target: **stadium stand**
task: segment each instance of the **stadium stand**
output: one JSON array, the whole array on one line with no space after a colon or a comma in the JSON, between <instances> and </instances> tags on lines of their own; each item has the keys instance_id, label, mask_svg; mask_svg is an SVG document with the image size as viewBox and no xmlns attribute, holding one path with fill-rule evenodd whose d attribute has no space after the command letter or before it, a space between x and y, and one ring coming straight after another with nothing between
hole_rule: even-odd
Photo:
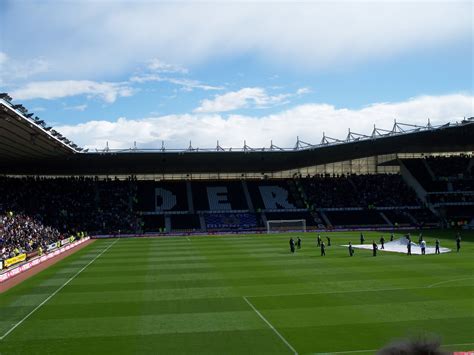
<instances>
[{"instance_id":1,"label":"stadium stand","mask_svg":"<svg viewBox=\"0 0 474 355\"><path fill-rule=\"evenodd\" d=\"M25 253L30 253L41 248L46 251L48 246L53 243L65 238L66 236L62 234L56 229L45 225L39 221L29 216L8 212L0 216L0 260L4 260Z\"/></svg>"},{"instance_id":2,"label":"stadium stand","mask_svg":"<svg viewBox=\"0 0 474 355\"><path fill-rule=\"evenodd\" d=\"M296 194L296 188L294 184L292 184L292 180L275 179L270 181L262 180L252 180L247 182L248 189L253 202L253 205L256 210L296 210L299 208L303 208L302 203L297 203L295 198Z\"/></svg>"},{"instance_id":3,"label":"stadium stand","mask_svg":"<svg viewBox=\"0 0 474 355\"><path fill-rule=\"evenodd\" d=\"M193 201L195 201L195 211L248 211L249 207L245 199L245 195L241 181L230 181L214 181L196 182L194 180L191 184L193 195Z\"/></svg>"},{"instance_id":4,"label":"stadium stand","mask_svg":"<svg viewBox=\"0 0 474 355\"><path fill-rule=\"evenodd\" d=\"M176 181L158 182L151 180L140 180L136 182L136 189L137 193L136 200L136 209L145 212L155 212L159 213L172 212L178 212L189 211L187 196L187 184L183 181Z\"/></svg>"},{"instance_id":5,"label":"stadium stand","mask_svg":"<svg viewBox=\"0 0 474 355\"><path fill-rule=\"evenodd\" d=\"M471 217L469 212L462 214L457 210L445 206L474 204L474 191L455 192L449 191L426 193L424 202L399 174L377 174L365 175L320 175L270 180L249 180L245 185L241 180L165 181L138 180L134 178L118 179L82 178L0 178L0 192L3 197L0 207L3 212L12 211L36 218L64 233L83 231L96 233L183 232L239 230L265 230L266 220L293 220L304 219L308 228L372 226L380 227L433 225L443 220L448 225L451 217L458 219ZM425 207L426 203L440 211L440 217Z\"/></svg>"},{"instance_id":6,"label":"stadium stand","mask_svg":"<svg viewBox=\"0 0 474 355\"><path fill-rule=\"evenodd\" d=\"M182 151L107 151L91 153L78 147L39 119L31 119L32 115L21 105L14 105L6 93L0 101L0 127L9 133L0 143L0 213L4 216L10 211L65 235L86 231L93 234L190 232L266 230L267 220L305 220L308 228L383 227L466 224L473 220L474 189L472 149L473 145L474 120L470 118L459 123L435 127L406 125L395 122L392 130L374 130L370 136L364 135L337 141L325 136L319 145L297 143L295 149L252 149L247 146L239 150L208 150L190 149ZM352 161L367 159L367 169L353 173ZM352 167L335 171L334 166L345 161ZM312 173L300 174L307 167L315 168ZM388 166L390 174L378 173ZM379 161L379 157L388 155L392 158ZM464 152L449 157L448 152ZM327 164L333 167L332 173L328 173ZM428 152L445 152L442 156ZM218 178L228 173L233 177Z\"/></svg>"},{"instance_id":7,"label":"stadium stand","mask_svg":"<svg viewBox=\"0 0 474 355\"><path fill-rule=\"evenodd\" d=\"M262 229L263 226L259 217L254 213L208 213L204 215L207 231L210 232L242 230L255 230L258 228Z\"/></svg>"},{"instance_id":8,"label":"stadium stand","mask_svg":"<svg viewBox=\"0 0 474 355\"><path fill-rule=\"evenodd\" d=\"M340 211L326 211L325 213L331 222L333 226L343 227L347 228L354 227L370 226L377 227L390 227L388 223L383 218L378 211L374 210L342 210Z\"/></svg>"}]
</instances>

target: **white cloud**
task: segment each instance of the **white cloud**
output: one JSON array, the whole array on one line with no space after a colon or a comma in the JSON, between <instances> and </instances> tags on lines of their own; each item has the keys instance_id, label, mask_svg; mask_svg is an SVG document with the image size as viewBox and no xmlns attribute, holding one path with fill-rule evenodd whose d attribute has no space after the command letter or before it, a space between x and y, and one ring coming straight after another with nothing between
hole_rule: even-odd
<instances>
[{"instance_id":1,"label":"white cloud","mask_svg":"<svg viewBox=\"0 0 474 355\"><path fill-rule=\"evenodd\" d=\"M3 83L5 85L14 80L22 79L26 79L38 74L44 73L48 71L50 67L49 63L45 59L41 57L33 58L29 58L25 60L21 60L14 58L9 57L5 52L0 52L0 83Z\"/></svg>"},{"instance_id":2,"label":"white cloud","mask_svg":"<svg viewBox=\"0 0 474 355\"><path fill-rule=\"evenodd\" d=\"M312 93L312 90L310 88L304 87L306 88L301 88L297 90L296 94L298 95L302 95Z\"/></svg>"},{"instance_id":3,"label":"white cloud","mask_svg":"<svg viewBox=\"0 0 474 355\"><path fill-rule=\"evenodd\" d=\"M90 97L96 97L108 103L113 103L119 97L125 97L133 95L133 89L125 83L97 82L86 80L65 80L63 81L50 81L32 82L11 92L11 96L15 99L20 100L27 100L40 98L49 100L78 95L86 95Z\"/></svg>"},{"instance_id":4,"label":"white cloud","mask_svg":"<svg viewBox=\"0 0 474 355\"><path fill-rule=\"evenodd\" d=\"M80 104L82 105L69 106L65 106L64 109L67 110L78 111L82 112L86 110L88 106L87 104Z\"/></svg>"},{"instance_id":5,"label":"white cloud","mask_svg":"<svg viewBox=\"0 0 474 355\"><path fill-rule=\"evenodd\" d=\"M266 108L281 104L288 103L290 98L296 96L312 92L309 88L301 88L296 91L296 93L290 93L274 95L269 95L264 88L254 87L252 88L243 88L237 91L230 92L220 95L216 95L212 100L206 99L201 101L200 106L193 111L197 113L208 113L227 112L245 108Z\"/></svg>"},{"instance_id":6,"label":"white cloud","mask_svg":"<svg viewBox=\"0 0 474 355\"><path fill-rule=\"evenodd\" d=\"M244 139L251 146L256 147L269 146L271 139L277 146L288 147L294 146L297 136L308 142L319 143L323 130L329 137L344 138L347 134L347 127L358 133L370 134L375 123L379 128L391 128L394 119L407 123L425 125L429 117L432 124L443 124L449 121L458 120L464 116L474 116L474 97L466 94L453 94L441 96L421 96L403 102L387 103L376 103L360 109L337 108L332 105L319 103L302 105L274 114L260 117L239 115L223 116L219 114L173 115L132 120L121 118L114 122L100 121L93 121L82 124L56 127L67 137L86 147L93 148L103 148L108 140L111 148L130 148L135 140L139 148L160 148L162 139L168 148L186 148L191 139L194 147L213 147L217 139L223 147L242 147Z\"/></svg>"},{"instance_id":7,"label":"white cloud","mask_svg":"<svg viewBox=\"0 0 474 355\"><path fill-rule=\"evenodd\" d=\"M191 91L194 89L199 89L207 91L212 90L221 90L223 87L208 85L196 80L184 78L169 77L165 77L158 74L150 73L145 73L147 74L136 75L130 78L130 82L135 83L158 82L167 82L176 85L180 86L186 91Z\"/></svg>"},{"instance_id":8,"label":"white cloud","mask_svg":"<svg viewBox=\"0 0 474 355\"><path fill-rule=\"evenodd\" d=\"M3 64L7 61L7 57L6 53L0 51L0 69L2 65L5 65Z\"/></svg>"},{"instance_id":9,"label":"white cloud","mask_svg":"<svg viewBox=\"0 0 474 355\"><path fill-rule=\"evenodd\" d=\"M162 73L175 73L186 74L188 73L188 69L177 65L166 63L159 59L155 58L155 59L150 60L148 64L148 69L155 72Z\"/></svg>"},{"instance_id":10,"label":"white cloud","mask_svg":"<svg viewBox=\"0 0 474 355\"><path fill-rule=\"evenodd\" d=\"M127 72L144 58L159 58L162 62L179 63L188 66L227 58L251 55L262 59L264 63L296 70L320 70L363 62L379 62L381 58L392 58L404 53L445 46L460 39L468 42L472 31L472 3L468 1L412 1L272 2L155 2L145 1L132 3L104 1L58 2L19 2L10 2L8 14L2 16L3 38L14 38L9 45L18 54L27 42L29 52L49 58L55 72L64 74L77 73L82 77L91 77L100 73L108 75ZM17 26L18 18L28 18L21 26Z\"/></svg>"}]
</instances>

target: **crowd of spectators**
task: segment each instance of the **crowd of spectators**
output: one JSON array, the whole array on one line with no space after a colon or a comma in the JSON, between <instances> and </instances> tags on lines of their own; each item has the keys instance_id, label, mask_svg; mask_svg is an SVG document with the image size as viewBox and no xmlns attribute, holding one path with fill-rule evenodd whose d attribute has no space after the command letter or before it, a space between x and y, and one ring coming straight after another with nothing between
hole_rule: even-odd
<instances>
[{"instance_id":1,"label":"crowd of spectators","mask_svg":"<svg viewBox=\"0 0 474 355\"><path fill-rule=\"evenodd\" d=\"M114 233L137 230L139 224L133 209L133 204L136 185L133 183L133 179L123 180L76 177L72 178L40 178L36 177L16 178L0 177L0 213L7 211L12 211L33 217L46 225L50 225L62 232L70 232L87 231L91 233Z\"/></svg>"},{"instance_id":2,"label":"crowd of spectators","mask_svg":"<svg viewBox=\"0 0 474 355\"><path fill-rule=\"evenodd\" d=\"M48 245L57 241L66 238L58 230L49 226L46 226L39 221L29 216L9 212L0 216L0 260L7 259L23 253L28 253L41 249L46 250Z\"/></svg>"},{"instance_id":3,"label":"crowd of spectators","mask_svg":"<svg viewBox=\"0 0 474 355\"><path fill-rule=\"evenodd\" d=\"M366 208L377 207L412 206L416 206L420 205L415 192L405 183L400 175L390 174L360 175L342 175L337 176L325 175L319 175L309 176L302 180L302 183L309 201L317 208L323 208L362 207Z\"/></svg>"},{"instance_id":4,"label":"crowd of spectators","mask_svg":"<svg viewBox=\"0 0 474 355\"><path fill-rule=\"evenodd\" d=\"M434 203L473 203L474 201L474 193L466 194L468 193L435 193L437 194L432 194L428 195L428 198L429 202Z\"/></svg>"},{"instance_id":5,"label":"crowd of spectators","mask_svg":"<svg viewBox=\"0 0 474 355\"><path fill-rule=\"evenodd\" d=\"M466 155L461 155L457 156L443 156L427 157L426 160L432 171L437 178L448 178L452 177L456 178L460 177L465 178L472 175L472 168L468 169L471 157Z\"/></svg>"},{"instance_id":6,"label":"crowd of spectators","mask_svg":"<svg viewBox=\"0 0 474 355\"><path fill-rule=\"evenodd\" d=\"M414 190L406 184L401 175L395 174L376 174L372 175L354 175L350 176L350 180L354 183L361 204L369 206L371 205L388 207L403 206L415 206L420 204Z\"/></svg>"},{"instance_id":7,"label":"crowd of spectators","mask_svg":"<svg viewBox=\"0 0 474 355\"><path fill-rule=\"evenodd\" d=\"M8 257L14 254L34 250L63 236L75 235L82 231L92 234L136 233L143 230L144 217L139 214L139 185L133 177L124 180L91 178L87 177L53 178L28 177L20 178L0 177L0 245L1 257ZM304 200L304 204L311 212L321 208L340 208L361 207L369 211L379 207L391 207L404 208L408 206L422 206L415 193L404 181L400 174L349 175L333 175L325 174L303 177L295 176L299 194ZM429 202L474 202L474 194L451 194L441 193L429 196ZM248 183L252 196L258 196L258 182ZM455 160L467 165L468 157ZM454 162L451 171L457 171L458 162ZM445 162L444 158L439 158L434 165ZM395 219L405 219L400 215Z\"/></svg>"}]
</instances>

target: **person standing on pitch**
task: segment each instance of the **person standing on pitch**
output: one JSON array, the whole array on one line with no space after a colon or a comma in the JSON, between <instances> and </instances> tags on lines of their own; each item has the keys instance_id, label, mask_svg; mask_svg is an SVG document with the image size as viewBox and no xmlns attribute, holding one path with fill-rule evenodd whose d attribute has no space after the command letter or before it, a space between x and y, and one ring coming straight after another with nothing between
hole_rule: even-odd
<instances>
[{"instance_id":1,"label":"person standing on pitch","mask_svg":"<svg viewBox=\"0 0 474 355\"><path fill-rule=\"evenodd\" d=\"M328 246L327 244L328 247L331 246L331 242L330 237L325 237L327 238Z\"/></svg>"},{"instance_id":2,"label":"person standing on pitch","mask_svg":"<svg viewBox=\"0 0 474 355\"><path fill-rule=\"evenodd\" d=\"M360 233L360 240L361 244L364 244L365 239L363 233Z\"/></svg>"},{"instance_id":3,"label":"person standing on pitch","mask_svg":"<svg viewBox=\"0 0 474 355\"><path fill-rule=\"evenodd\" d=\"M295 251L295 243L293 239L294 238L290 238L289 245L290 243L290 249L291 253L294 253Z\"/></svg>"},{"instance_id":4,"label":"person standing on pitch","mask_svg":"<svg viewBox=\"0 0 474 355\"><path fill-rule=\"evenodd\" d=\"M393 231L391 234L390 241L393 241L394 240L394 236Z\"/></svg>"},{"instance_id":5,"label":"person standing on pitch","mask_svg":"<svg viewBox=\"0 0 474 355\"><path fill-rule=\"evenodd\" d=\"M301 249L301 242L302 242L299 236L297 239L297 248L300 249Z\"/></svg>"},{"instance_id":6,"label":"person standing on pitch","mask_svg":"<svg viewBox=\"0 0 474 355\"><path fill-rule=\"evenodd\" d=\"M384 245L385 241L383 234L380 239L381 249L384 249Z\"/></svg>"},{"instance_id":7,"label":"person standing on pitch","mask_svg":"<svg viewBox=\"0 0 474 355\"><path fill-rule=\"evenodd\" d=\"M459 233L459 231L457 235L456 242L457 252L459 252L461 247L461 237Z\"/></svg>"},{"instance_id":8,"label":"person standing on pitch","mask_svg":"<svg viewBox=\"0 0 474 355\"><path fill-rule=\"evenodd\" d=\"M438 239L436 239L435 246L435 254L440 254L440 243Z\"/></svg>"},{"instance_id":9,"label":"person standing on pitch","mask_svg":"<svg viewBox=\"0 0 474 355\"><path fill-rule=\"evenodd\" d=\"M377 255L377 251L378 247L376 243L375 242L374 240L372 244L373 250L373 256L376 256Z\"/></svg>"},{"instance_id":10,"label":"person standing on pitch","mask_svg":"<svg viewBox=\"0 0 474 355\"><path fill-rule=\"evenodd\" d=\"M320 249L321 247L321 256L325 256L325 245L323 241L321 243Z\"/></svg>"},{"instance_id":11,"label":"person standing on pitch","mask_svg":"<svg viewBox=\"0 0 474 355\"><path fill-rule=\"evenodd\" d=\"M349 252L349 255L352 257L354 253L354 250L352 245L350 241L349 244L348 248Z\"/></svg>"},{"instance_id":12,"label":"person standing on pitch","mask_svg":"<svg viewBox=\"0 0 474 355\"><path fill-rule=\"evenodd\" d=\"M407 250L407 255L412 255L411 252L411 242L410 238L406 238L408 239Z\"/></svg>"},{"instance_id":13,"label":"person standing on pitch","mask_svg":"<svg viewBox=\"0 0 474 355\"><path fill-rule=\"evenodd\" d=\"M420 246L422 255L425 255L426 243L424 240L421 240Z\"/></svg>"},{"instance_id":14,"label":"person standing on pitch","mask_svg":"<svg viewBox=\"0 0 474 355\"><path fill-rule=\"evenodd\" d=\"M318 234L317 239L317 246L320 247L321 245L321 239L320 234Z\"/></svg>"}]
</instances>

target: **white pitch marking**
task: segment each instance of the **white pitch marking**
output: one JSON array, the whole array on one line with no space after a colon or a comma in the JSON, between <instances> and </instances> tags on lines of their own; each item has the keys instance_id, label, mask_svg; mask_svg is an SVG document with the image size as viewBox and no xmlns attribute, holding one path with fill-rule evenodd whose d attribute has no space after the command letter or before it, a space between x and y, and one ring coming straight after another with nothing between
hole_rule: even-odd
<instances>
[{"instance_id":1,"label":"white pitch marking","mask_svg":"<svg viewBox=\"0 0 474 355\"><path fill-rule=\"evenodd\" d=\"M2 336L0 337L0 341L7 337L10 333L20 325L26 320L53 297L67 285L76 277L83 271L103 254L113 246L119 239L117 239L112 243L100 253L86 265L81 269L74 275L63 284L35 308L22 319L18 322Z\"/></svg>"},{"instance_id":2,"label":"white pitch marking","mask_svg":"<svg viewBox=\"0 0 474 355\"><path fill-rule=\"evenodd\" d=\"M314 295L327 294L346 293L369 292L391 291L404 290L412 290L430 288L441 283L437 283L435 284L426 286L414 287L395 287L391 288L371 289L361 289L333 291L314 292L304 293L292 293L270 294L256 294L248 297L267 297L290 296L297 296ZM454 281L467 280L465 279L458 279L454 280L449 280L449 282ZM472 278L466 278L469 279L474 279ZM441 282L444 283L446 282Z\"/></svg>"},{"instance_id":3,"label":"white pitch marking","mask_svg":"<svg viewBox=\"0 0 474 355\"><path fill-rule=\"evenodd\" d=\"M430 287L436 286L442 284L458 281L460 281L474 279L474 277L468 277L470 278L465 278L449 280L440 282L427 286L427 288L432 288Z\"/></svg>"},{"instance_id":4,"label":"white pitch marking","mask_svg":"<svg viewBox=\"0 0 474 355\"><path fill-rule=\"evenodd\" d=\"M375 352L378 350L376 349L368 349L366 350L357 350L351 351L333 352L323 352L313 353L313 355L324 355L337 354L341 354L358 353L371 352Z\"/></svg>"},{"instance_id":5,"label":"white pitch marking","mask_svg":"<svg viewBox=\"0 0 474 355\"><path fill-rule=\"evenodd\" d=\"M275 333L287 346L295 355L298 355L297 351L296 351L290 343L284 338L268 320L260 313L248 299L244 296L243 298L246 302L257 314Z\"/></svg>"}]
</instances>

